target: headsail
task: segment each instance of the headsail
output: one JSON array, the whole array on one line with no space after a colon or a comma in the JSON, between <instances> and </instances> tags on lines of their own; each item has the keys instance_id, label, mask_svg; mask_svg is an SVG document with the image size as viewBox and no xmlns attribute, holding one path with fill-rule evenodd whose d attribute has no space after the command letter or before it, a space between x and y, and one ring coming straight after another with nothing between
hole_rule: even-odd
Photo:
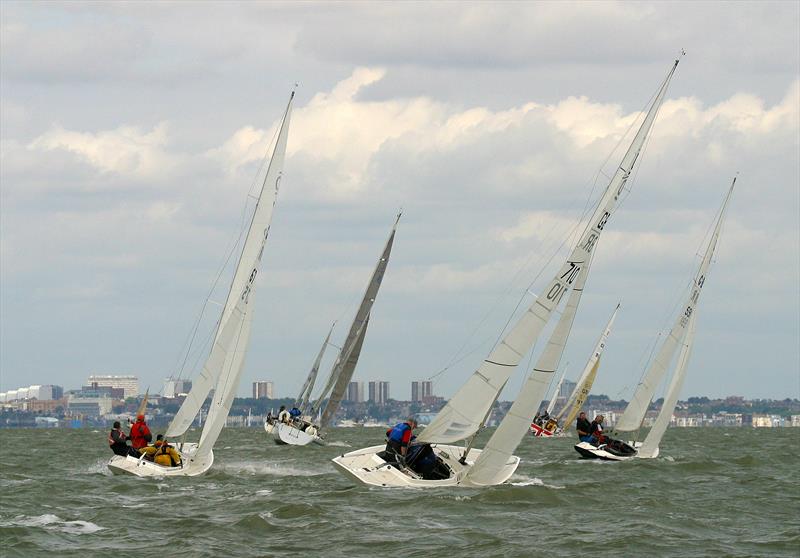
<instances>
[{"instance_id":1,"label":"headsail","mask_svg":"<svg viewBox=\"0 0 800 558\"><path fill-rule=\"evenodd\" d=\"M347 387L354 373L366 333L369 321L370 313L388 265L397 227L401 214L398 215L386 244L368 285L347 337L332 371L327 386L317 402L321 402L325 396L327 389L332 389L330 397L322 413L320 426L325 427L330 423L338 409Z\"/></svg>"},{"instance_id":2,"label":"headsail","mask_svg":"<svg viewBox=\"0 0 800 558\"><path fill-rule=\"evenodd\" d=\"M231 403L223 404L228 398L226 391L230 390L231 401L237 386L249 339L252 316L251 306L253 288L269 230L283 169L294 92L292 92L281 125L277 139L244 242L224 308L218 323L212 350L199 377L193 381L192 388L167 429L166 437L181 436L187 431L212 389L215 388L214 400L205 425L202 438L211 439L205 433L216 428L213 423L221 418L223 425ZM230 328L237 329L236 334L231 334L223 341L223 333ZM213 446L218 430L210 442L208 449ZM226 344L237 340L234 345Z\"/></svg>"},{"instance_id":3,"label":"headsail","mask_svg":"<svg viewBox=\"0 0 800 558\"><path fill-rule=\"evenodd\" d=\"M467 474L466 479L470 484L479 485L487 485L496 484L496 478L511 458L529 426L532 409L525 397L528 393L526 384L521 394L515 401L508 413L495 431L473 466ZM618 310L618 305L601 335L585 368L596 373L600 358L604 349Z\"/></svg>"},{"instance_id":4,"label":"headsail","mask_svg":"<svg viewBox=\"0 0 800 558\"><path fill-rule=\"evenodd\" d=\"M438 414L420 437L420 441L430 442L451 443L467 438L477 432L510 375L523 357L533 346L551 314L563 297L571 288L589 262L593 251L608 220L611 216L636 162L664 98L669 83L678 64L676 60L656 95L650 109L610 183L597 206L579 240L564 264L544 290L544 296L537 298L476 371Z\"/></svg>"},{"instance_id":5,"label":"headsail","mask_svg":"<svg viewBox=\"0 0 800 558\"><path fill-rule=\"evenodd\" d=\"M326 349L329 343L331 335L336 323L335 321L331 327L314 362L307 378L302 387L299 395L297 399L296 406L301 410L308 405L309 399L313 390L316 378L318 374L319 368Z\"/></svg>"},{"instance_id":6,"label":"headsail","mask_svg":"<svg viewBox=\"0 0 800 558\"><path fill-rule=\"evenodd\" d=\"M737 178L734 178L721 209L710 241L696 275L686 303L652 363L644 375L624 413L613 430L620 432L634 431L639 429L657 387L662 380L686 331L689 319L694 311L706 278L719 237L724 216Z\"/></svg>"},{"instance_id":7,"label":"headsail","mask_svg":"<svg viewBox=\"0 0 800 558\"><path fill-rule=\"evenodd\" d=\"M653 426L648 433L638 453L639 457L646 458L657 457L660 442L669 424L685 379L688 364L691 354L693 344L697 311L690 316L686 335L679 354L677 365L669 386L667 394L663 402L661 410Z\"/></svg>"}]
</instances>

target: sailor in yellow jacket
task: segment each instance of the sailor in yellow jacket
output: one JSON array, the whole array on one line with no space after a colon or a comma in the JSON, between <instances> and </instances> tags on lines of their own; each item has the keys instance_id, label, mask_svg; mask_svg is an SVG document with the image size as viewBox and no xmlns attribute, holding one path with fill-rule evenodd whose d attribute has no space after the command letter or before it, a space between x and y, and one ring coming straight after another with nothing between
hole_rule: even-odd
<instances>
[{"instance_id":1,"label":"sailor in yellow jacket","mask_svg":"<svg viewBox=\"0 0 800 558\"><path fill-rule=\"evenodd\" d=\"M143 455L146 461L153 461L153 457L155 457L156 453L160 447L164 444L164 434L159 434L156 438L155 442L152 446L148 446L143 448L139 450L139 453Z\"/></svg>"},{"instance_id":2,"label":"sailor in yellow jacket","mask_svg":"<svg viewBox=\"0 0 800 558\"><path fill-rule=\"evenodd\" d=\"M168 444L167 440L164 440L162 445L156 449L153 455L156 464L166 467L175 467L181 465L181 459L180 455L173 447Z\"/></svg>"}]
</instances>

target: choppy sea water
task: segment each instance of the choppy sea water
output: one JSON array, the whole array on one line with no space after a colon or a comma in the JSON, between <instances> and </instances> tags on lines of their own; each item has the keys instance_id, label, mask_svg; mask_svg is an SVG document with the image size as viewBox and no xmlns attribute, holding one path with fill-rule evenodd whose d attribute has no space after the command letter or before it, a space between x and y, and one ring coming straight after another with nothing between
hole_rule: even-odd
<instances>
[{"instance_id":1,"label":"choppy sea water","mask_svg":"<svg viewBox=\"0 0 800 558\"><path fill-rule=\"evenodd\" d=\"M104 430L0 430L0 556L92 556L147 555L159 551L182 556L346 557L379 556L429 557L626 556L800 556L800 429L669 429L659 459L617 463L579 460L571 439L526 439L517 453L523 461L509 484L487 489L379 489L357 486L334 469L330 457L383 440L382 428L345 428L329 431L329 446L278 447L260 429L225 429L215 449L215 467L202 477L161 480L109 475L105 465L109 455Z\"/></svg>"}]
</instances>

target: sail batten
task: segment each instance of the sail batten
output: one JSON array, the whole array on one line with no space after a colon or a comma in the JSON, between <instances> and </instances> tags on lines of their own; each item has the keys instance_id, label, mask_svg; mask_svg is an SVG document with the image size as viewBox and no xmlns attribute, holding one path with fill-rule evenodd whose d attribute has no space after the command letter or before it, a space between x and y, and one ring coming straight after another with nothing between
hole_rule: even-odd
<instances>
[{"instance_id":1,"label":"sail batten","mask_svg":"<svg viewBox=\"0 0 800 558\"><path fill-rule=\"evenodd\" d=\"M543 295L536 298L479 368L436 416L418 439L425 442L453 443L474 435L481 427L484 419L514 369L534 345L554 310L569 291L576 286L576 280L582 275L581 271L589 267L593 252L628 180L665 96L670 81L678 63L677 59L659 89L650 108L618 168L597 205L577 243L561 268L543 291ZM482 388L486 377L489 388ZM454 421L456 417L463 421L456 425Z\"/></svg>"}]
</instances>

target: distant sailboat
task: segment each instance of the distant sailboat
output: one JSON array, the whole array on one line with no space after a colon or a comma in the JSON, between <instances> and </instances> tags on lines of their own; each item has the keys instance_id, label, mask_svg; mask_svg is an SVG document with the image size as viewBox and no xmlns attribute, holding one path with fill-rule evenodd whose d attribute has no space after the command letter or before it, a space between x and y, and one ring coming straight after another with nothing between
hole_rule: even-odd
<instances>
[{"instance_id":1,"label":"distant sailboat","mask_svg":"<svg viewBox=\"0 0 800 558\"><path fill-rule=\"evenodd\" d=\"M288 423L275 422L265 425L265 430L272 435L276 443L302 446L311 443L322 443L321 431L330 425L340 405L348 385L354 374L369 323L371 311L386 271L391 253L398 223L402 215L398 214L382 253L376 265L346 339L333 366L325 385L313 404L308 403L322 356L329 339L330 333L318 355L301 393L301 411L306 413L301 417ZM313 417L319 413L321 417L314 421Z\"/></svg>"},{"instance_id":2,"label":"distant sailboat","mask_svg":"<svg viewBox=\"0 0 800 558\"><path fill-rule=\"evenodd\" d=\"M724 217L736 182L734 178L718 215L712 235L696 274L682 311L643 377L626 409L614 428L615 433L639 431L648 408L658 386L664 377L678 348L681 348L675 371L661 410L653 426L640 447L635 443L627 443L611 438L604 444L595 445L588 442L581 442L574 447L582 457L621 461L636 457L653 458L659 454L659 443L670 421L685 376L694 338L696 309L701 291L705 283L719 238Z\"/></svg>"},{"instance_id":3,"label":"distant sailboat","mask_svg":"<svg viewBox=\"0 0 800 558\"><path fill-rule=\"evenodd\" d=\"M543 291L544 295L536 299L495 347L475 372L418 437L417 441L435 453L436 465L429 474L392 461L393 456L385 452L383 444L347 453L333 459L334 464L343 472L362 483L375 486L431 487L436 486L485 486L503 483L513 474L519 463L519 457L512 455L530 427L531 418L541 402L560 359L574 316L574 309L570 310L573 316L566 319L563 314L539 362L546 365L536 367L506 415L483 450L473 449L472 444L488 418L497 399L517 365L531 349L556 308L569 291L574 290L568 302L576 308L588 271L594 249L608 221L615 209L665 96L668 85L678 64L677 59L660 87L642 124L567 260ZM451 445L463 440L467 447Z\"/></svg>"},{"instance_id":4,"label":"distant sailboat","mask_svg":"<svg viewBox=\"0 0 800 558\"><path fill-rule=\"evenodd\" d=\"M599 367L601 356L604 350L620 304L618 304L595 347L593 352L586 365L583 372L565 405L555 417L550 417L541 424L532 423L531 428L536 437L551 437L567 429L575 418L585 402L591 389ZM552 411L555 397L553 397L548 412L548 417ZM562 419L566 412L566 417Z\"/></svg>"},{"instance_id":5,"label":"distant sailboat","mask_svg":"<svg viewBox=\"0 0 800 558\"><path fill-rule=\"evenodd\" d=\"M181 465L177 467L165 467L141 458L126 456L113 456L107 465L114 474L126 473L141 476L194 476L206 472L214 462L213 447L226 421L239 381L248 347L253 316L253 305L256 282L282 175L294 91L285 111L272 155L243 245L224 308L218 323L213 346L200 375L194 382L190 391L167 430L165 438L173 443L187 432L212 389L214 394L198 443L178 443L177 448L181 457Z\"/></svg>"}]
</instances>

